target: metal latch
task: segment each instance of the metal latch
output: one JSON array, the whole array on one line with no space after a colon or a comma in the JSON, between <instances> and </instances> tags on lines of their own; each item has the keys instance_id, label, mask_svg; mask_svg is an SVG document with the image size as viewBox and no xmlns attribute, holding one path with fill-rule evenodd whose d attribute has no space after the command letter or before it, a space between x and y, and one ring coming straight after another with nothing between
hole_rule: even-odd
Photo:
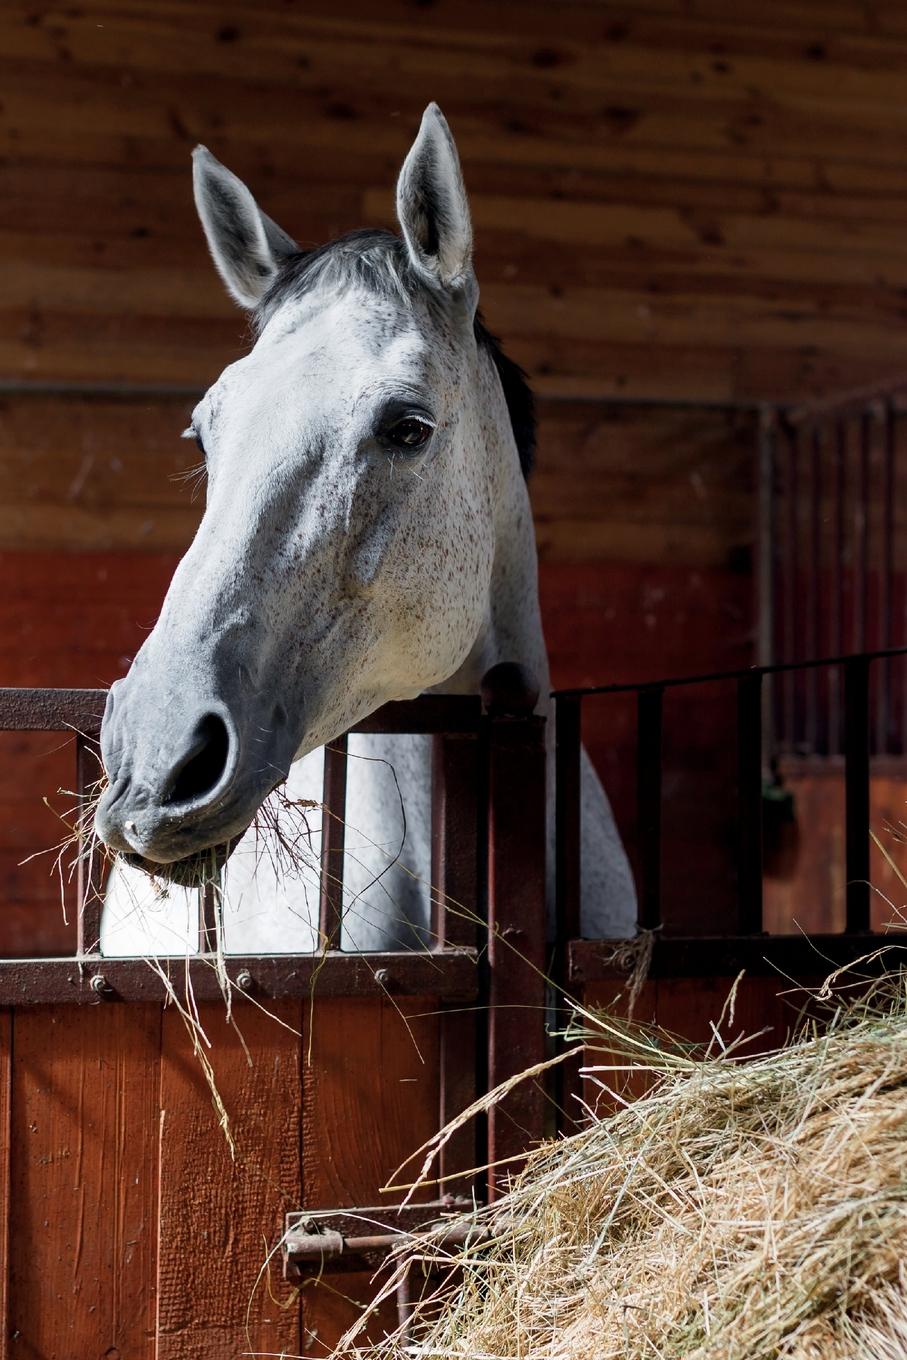
<instances>
[{"instance_id":1,"label":"metal latch","mask_svg":"<svg viewBox=\"0 0 907 1360\"><path fill-rule=\"evenodd\" d=\"M483 1231L470 1223L456 1220L476 1207L474 1201L464 1196L448 1195L431 1203L295 1212L287 1214L282 1249L285 1278L297 1280L327 1272L372 1270L393 1250L414 1237L430 1233L440 1244L459 1245L483 1237Z\"/></svg>"}]
</instances>

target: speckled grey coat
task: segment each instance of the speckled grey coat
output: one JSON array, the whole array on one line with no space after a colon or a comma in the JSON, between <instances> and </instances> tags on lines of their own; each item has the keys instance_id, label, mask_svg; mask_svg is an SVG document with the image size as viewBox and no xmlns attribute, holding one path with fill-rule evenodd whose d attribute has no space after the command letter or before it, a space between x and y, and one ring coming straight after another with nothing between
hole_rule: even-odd
<instances>
[{"instance_id":1,"label":"speckled grey coat","mask_svg":"<svg viewBox=\"0 0 907 1360\"><path fill-rule=\"evenodd\" d=\"M215 264L234 298L253 313L260 334L250 353L226 369L195 410L190 431L204 449L208 476L207 508L195 540L175 573L159 621L125 677L112 690L101 736L110 786L96 817L103 840L163 874L245 831L263 800L288 773L292 796L319 800L322 746L382 703L428 691L475 692L485 671L500 660L519 661L535 673L545 696L550 682L538 606L536 550L526 481L495 348L478 322L469 212L454 142L439 109L431 105L401 171L396 198L402 237L364 232L307 255L258 208L249 190L202 147L195 154L195 197ZM358 948L398 947L418 941L427 917L429 861L429 746L423 738L362 738L351 743L345 943ZM272 836L247 834L224 872L225 930L229 949L250 952L314 948L317 917L316 854L290 874ZM586 935L632 935L636 909L632 878L600 783L583 760L583 924ZM162 898L141 868L120 867L108 890L102 945L110 953L180 951L191 936L192 895L174 886ZM315 837L320 814L307 814Z\"/></svg>"}]
</instances>

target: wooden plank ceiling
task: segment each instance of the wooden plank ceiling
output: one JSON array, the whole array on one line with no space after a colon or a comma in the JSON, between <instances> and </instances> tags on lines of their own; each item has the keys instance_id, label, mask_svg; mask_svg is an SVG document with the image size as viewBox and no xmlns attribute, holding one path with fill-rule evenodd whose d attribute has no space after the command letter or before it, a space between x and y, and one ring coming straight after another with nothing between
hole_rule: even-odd
<instances>
[{"instance_id":1,"label":"wooden plank ceiling","mask_svg":"<svg viewBox=\"0 0 907 1360\"><path fill-rule=\"evenodd\" d=\"M427 100L439 99L457 135L471 192L485 313L546 394L591 398L613 395L741 402L765 398L795 399L907 371L907 164L905 160L907 15L897 3L640 0L637 4L461 0L326 3L95 0L74 8L44 9L27 0L8 0L0 12L0 152L0 253L6 265L0 307L0 380L204 386L243 345L245 328L210 269L191 203L188 151L202 140L253 184L266 208L305 244L362 224L391 221L393 179Z\"/></svg>"}]
</instances>

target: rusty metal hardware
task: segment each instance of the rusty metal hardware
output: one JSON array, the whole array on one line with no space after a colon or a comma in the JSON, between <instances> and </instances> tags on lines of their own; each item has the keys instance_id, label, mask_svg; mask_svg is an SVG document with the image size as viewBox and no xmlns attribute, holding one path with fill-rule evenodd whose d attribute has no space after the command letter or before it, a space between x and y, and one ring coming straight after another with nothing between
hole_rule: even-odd
<instances>
[{"instance_id":1,"label":"rusty metal hardware","mask_svg":"<svg viewBox=\"0 0 907 1360\"><path fill-rule=\"evenodd\" d=\"M439 1200L424 1204L294 1213L287 1214L284 1237L281 1245L286 1279L299 1279L327 1272L348 1272L374 1269L393 1250L418 1238L427 1238L436 1246L458 1246L489 1237L490 1230L463 1220L462 1215L474 1209L474 1201L449 1195Z\"/></svg>"},{"instance_id":2,"label":"rusty metal hardware","mask_svg":"<svg viewBox=\"0 0 907 1360\"><path fill-rule=\"evenodd\" d=\"M319 955L232 956L227 959L228 975L242 994L253 993L265 1000L290 997L331 996L382 996L388 989L387 978L392 978L397 995L432 996L453 1004L468 1003L477 996L477 951L459 947L424 954L399 952L356 955L337 951ZM87 954L82 956L44 959L0 959L0 1006L43 1004L154 1001L166 1001L168 992L160 976L142 959L103 958L103 974L95 973L101 955ZM162 968L182 987L188 974L196 1000L220 1000L221 990L212 955L160 960Z\"/></svg>"}]
</instances>

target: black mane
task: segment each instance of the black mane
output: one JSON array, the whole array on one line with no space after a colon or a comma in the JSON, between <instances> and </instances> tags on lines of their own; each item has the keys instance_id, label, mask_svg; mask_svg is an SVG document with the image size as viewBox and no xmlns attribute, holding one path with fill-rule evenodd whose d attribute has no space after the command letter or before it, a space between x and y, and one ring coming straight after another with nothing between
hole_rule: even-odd
<instances>
[{"instance_id":1,"label":"black mane","mask_svg":"<svg viewBox=\"0 0 907 1360\"><path fill-rule=\"evenodd\" d=\"M412 293L424 287L412 271L403 241L391 232L378 229L364 229L350 233L322 246L287 257L255 311L252 322L259 331L282 303L298 299L321 283L357 283L379 296L397 296L407 300ZM528 478L533 463L536 430L533 395L524 371L504 354L499 341L486 329L481 313L477 312L474 324L476 340L493 361L502 386L524 477Z\"/></svg>"}]
</instances>

